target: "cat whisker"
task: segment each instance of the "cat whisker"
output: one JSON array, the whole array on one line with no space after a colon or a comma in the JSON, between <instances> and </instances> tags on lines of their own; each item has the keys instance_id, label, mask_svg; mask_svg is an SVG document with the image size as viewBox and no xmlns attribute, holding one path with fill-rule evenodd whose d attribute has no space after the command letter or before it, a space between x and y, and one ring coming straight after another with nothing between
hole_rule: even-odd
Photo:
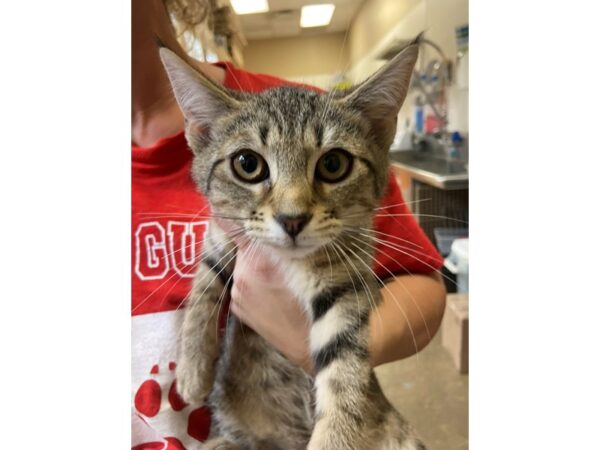
<instances>
[{"instance_id":1,"label":"cat whisker","mask_svg":"<svg viewBox=\"0 0 600 450\"><path fill-rule=\"evenodd\" d=\"M225 284L219 297L217 301L218 306L217 315L217 319L215 325L215 335L217 342L219 338L219 330L221 311L222 307L225 303L226 294L233 278L233 271L232 271ZM229 318L229 307L227 313Z\"/></svg>"},{"instance_id":2,"label":"cat whisker","mask_svg":"<svg viewBox=\"0 0 600 450\"><path fill-rule=\"evenodd\" d=\"M443 219L464 224L468 225L468 221L466 221L452 217L441 215L415 213L411 212L407 213L377 213L372 217L421 217L430 218ZM339 216L340 219L346 219L359 217L363 217L368 214L371 214L372 210L368 209L364 210L356 213L344 215Z\"/></svg>"},{"instance_id":3,"label":"cat whisker","mask_svg":"<svg viewBox=\"0 0 600 450\"><path fill-rule=\"evenodd\" d=\"M193 223L196 220L209 220L213 218L209 216L186 215L180 215L182 216L167 214L162 215L149 215L142 217L145 219L174 219L185 220L189 223Z\"/></svg>"},{"instance_id":4,"label":"cat whisker","mask_svg":"<svg viewBox=\"0 0 600 450\"><path fill-rule=\"evenodd\" d=\"M226 235L224 239L217 243L222 246L229 244L235 240L233 239L243 234L245 230L242 226L232 230ZM174 250L170 253L166 253L165 256L168 257L175 256L178 252L183 252L188 249L195 245L197 246L201 246L201 242L193 242L193 243L186 245L182 247L178 250ZM215 247L215 249L203 256L209 256L221 250ZM202 252L198 252L198 258L202 257ZM196 260L193 264L197 264Z\"/></svg>"},{"instance_id":5,"label":"cat whisker","mask_svg":"<svg viewBox=\"0 0 600 450\"><path fill-rule=\"evenodd\" d=\"M374 209L370 208L363 207L363 208L359 210L356 212L349 214L342 214L338 216L338 219L344 219L360 217L361 219L372 214L373 210Z\"/></svg>"},{"instance_id":6,"label":"cat whisker","mask_svg":"<svg viewBox=\"0 0 600 450\"><path fill-rule=\"evenodd\" d=\"M136 215L141 216L160 217L164 216L165 217L191 217L198 216L198 214L196 213L191 213L169 212L165 211L157 212L152 212L146 211L144 212L140 212L136 213Z\"/></svg>"},{"instance_id":7,"label":"cat whisker","mask_svg":"<svg viewBox=\"0 0 600 450\"><path fill-rule=\"evenodd\" d=\"M376 214L375 217L406 217L410 216L419 217L436 218L448 220L468 225L468 221L461 220L456 218L440 215L427 214L413 213L399 213L397 214Z\"/></svg>"},{"instance_id":8,"label":"cat whisker","mask_svg":"<svg viewBox=\"0 0 600 450\"><path fill-rule=\"evenodd\" d=\"M428 327L428 325L423 313L418 303L408 288L407 289L401 281L400 284L408 295L420 314L426 329L427 334L430 340L433 338ZM391 259L395 262L404 270L410 275L414 275L406 267L401 264L394 258L390 255L384 251L372 245L365 241L348 234L349 237L371 248L376 251L379 251ZM370 257L372 261L376 263L381 267L392 277L396 278L395 274L392 272L384 265L355 243L351 244ZM398 303L397 299L394 296L394 300Z\"/></svg>"},{"instance_id":9,"label":"cat whisker","mask_svg":"<svg viewBox=\"0 0 600 450\"><path fill-rule=\"evenodd\" d=\"M374 233L378 234L395 239L402 242L415 246L421 249L424 247L411 241L406 239L400 238L400 237L383 232L370 228L361 227L345 226L343 227L346 229L356 230L363 231L369 233Z\"/></svg>"},{"instance_id":10,"label":"cat whisker","mask_svg":"<svg viewBox=\"0 0 600 450\"><path fill-rule=\"evenodd\" d=\"M178 217L191 217L190 223L196 219L201 217L199 216L211 206L207 204L198 211L194 211L189 215L176 211L172 213L167 211L161 212L147 212L139 213L137 215L146 216L154 214L165 214L164 218L168 218L170 214L174 214ZM174 217L174 215L171 216Z\"/></svg>"},{"instance_id":11,"label":"cat whisker","mask_svg":"<svg viewBox=\"0 0 600 450\"><path fill-rule=\"evenodd\" d=\"M330 268L330 281L332 284L333 280L333 265L328 251L327 248L329 244L329 243L323 247L324 250L328 259L329 264Z\"/></svg>"},{"instance_id":12,"label":"cat whisker","mask_svg":"<svg viewBox=\"0 0 600 450\"><path fill-rule=\"evenodd\" d=\"M406 205L420 203L428 201L432 200L430 199L432 198L428 198L426 199L422 199L400 203L379 207L372 209L375 211L388 209L400 206L404 206Z\"/></svg>"},{"instance_id":13,"label":"cat whisker","mask_svg":"<svg viewBox=\"0 0 600 450\"><path fill-rule=\"evenodd\" d=\"M365 237L369 239L375 240L377 239L382 242L386 242L390 245L394 245L396 248L401 249L408 251L414 252L415 254L420 255L424 257L430 256L426 253L418 250L412 247L408 247L400 244L396 242L392 242L386 239L381 238L365 233L361 232L357 232L353 230L346 230L356 233L357 235Z\"/></svg>"},{"instance_id":14,"label":"cat whisker","mask_svg":"<svg viewBox=\"0 0 600 450\"><path fill-rule=\"evenodd\" d=\"M355 295L357 310L357 317L360 313L360 302L358 297L358 293L354 282L354 278L352 277L344 260L345 260L344 255L339 253L339 252L336 245L335 245L333 241L329 243L328 244L328 245L332 245L332 248L338 256L340 262L343 266L352 284Z\"/></svg>"},{"instance_id":15,"label":"cat whisker","mask_svg":"<svg viewBox=\"0 0 600 450\"><path fill-rule=\"evenodd\" d=\"M440 270L423 260L412 254L408 253L408 251L412 251L416 252L416 250L410 248L404 247L394 243L390 243L389 241L382 240L378 238L364 234L359 234L371 239L375 242L394 250L398 251L410 257L432 269L432 271L438 272L440 275L456 286L457 286L456 282L447 276L443 274Z\"/></svg>"},{"instance_id":16,"label":"cat whisker","mask_svg":"<svg viewBox=\"0 0 600 450\"><path fill-rule=\"evenodd\" d=\"M378 309L377 310L377 305L371 291L367 283L359 269L354 264L350 256L345 253L344 249L339 246L338 244L344 245L345 248L346 246L340 241L332 244L338 246L342 254L346 256L348 262L358 277L367 295L371 310L376 312L380 323L381 328L383 329L383 321L380 313Z\"/></svg>"},{"instance_id":17,"label":"cat whisker","mask_svg":"<svg viewBox=\"0 0 600 450\"><path fill-rule=\"evenodd\" d=\"M202 213L210 206L207 204L198 211L192 211L191 210L189 214L185 213L182 213L180 208L176 205L171 205L177 207L177 209L173 211L167 211L149 212L151 211L141 212L137 213L137 215L161 214L166 214L185 215L194 216L198 215Z\"/></svg>"},{"instance_id":18,"label":"cat whisker","mask_svg":"<svg viewBox=\"0 0 600 450\"><path fill-rule=\"evenodd\" d=\"M229 238L218 243L222 245L226 245L233 242L234 238L238 237L238 236L242 235L245 230L242 226L234 229L230 230L226 236L227 238ZM195 245L197 246L201 246L201 242L195 242L182 247L179 249L166 254L167 257L173 256L179 252L182 252L186 250ZM197 254L200 256L200 253Z\"/></svg>"},{"instance_id":19,"label":"cat whisker","mask_svg":"<svg viewBox=\"0 0 600 450\"><path fill-rule=\"evenodd\" d=\"M217 273L213 277L207 284L200 296L196 298L202 298L206 291L211 287L214 282L221 274L225 269L235 258L236 254L234 253ZM219 306L219 301L217 301L212 309L202 333L204 335L206 328L210 322L210 320L215 312ZM235 247L226 254L228 255L235 251L236 249ZM181 302L176 310L177 310L182 306L183 302ZM207 273L213 273L211 270ZM220 261L223 259L222 257Z\"/></svg>"},{"instance_id":20,"label":"cat whisker","mask_svg":"<svg viewBox=\"0 0 600 450\"><path fill-rule=\"evenodd\" d=\"M419 356L418 351L418 346L415 334L410 322L406 313L400 304L395 295L387 286L369 265L362 260L355 252L343 244L351 253L352 253L356 256L359 261L365 266L387 292L391 295L399 309L405 319L407 325L412 338L415 349L415 352L418 360ZM365 253L371 258L372 258L366 251ZM382 329L383 331L383 324Z\"/></svg>"},{"instance_id":21,"label":"cat whisker","mask_svg":"<svg viewBox=\"0 0 600 450\"><path fill-rule=\"evenodd\" d=\"M327 95L326 100L326 105L324 110L321 116L321 121L323 121L329 109L335 95L335 89L330 89ZM343 42L339 53L338 58L337 67L341 66L342 60L343 51L345 48L347 40L349 33L349 27L345 33ZM340 71L345 74L349 65L345 69L345 70Z\"/></svg>"},{"instance_id":22,"label":"cat whisker","mask_svg":"<svg viewBox=\"0 0 600 450\"><path fill-rule=\"evenodd\" d=\"M220 251L219 249L214 249L206 254L200 255L205 257L213 255ZM176 312L181 306L189 297L191 290L189 294L184 297L184 298L175 309ZM232 239L228 239L224 241L218 243L222 245L227 245L232 242ZM164 282L154 290L149 296L151 295L163 286L165 284ZM175 271L166 281L170 280L170 279L179 274ZM207 275L205 275L198 281L203 281ZM166 293L162 301L166 300ZM182 277L177 282L177 283L181 281ZM220 259L217 264L222 261ZM207 272L210 273L212 272Z\"/></svg>"},{"instance_id":23,"label":"cat whisker","mask_svg":"<svg viewBox=\"0 0 600 450\"><path fill-rule=\"evenodd\" d=\"M185 279L184 277L180 275L180 277L175 280L172 285L163 296L159 303L162 306L167 299L170 292L180 283ZM188 275L195 272L196 268L196 267L195 263L194 265L190 266L189 270L184 275ZM176 273L171 275L171 277L175 275Z\"/></svg>"},{"instance_id":24,"label":"cat whisker","mask_svg":"<svg viewBox=\"0 0 600 450\"><path fill-rule=\"evenodd\" d=\"M192 222L197 219L219 219L237 221L244 221L248 219L244 217L240 217L220 215L213 214L211 215L185 214L175 214L167 213L155 214L151 214L147 215L143 213L137 213L140 215L144 215L144 218L149 219L172 218L190 218L189 222Z\"/></svg>"},{"instance_id":25,"label":"cat whisker","mask_svg":"<svg viewBox=\"0 0 600 450\"><path fill-rule=\"evenodd\" d=\"M175 270L170 276L165 279L162 283L146 296L141 302L137 304L135 308L132 308L132 312L136 311L140 307L144 304L159 290L174 277L179 275ZM205 256L216 253L217 251L216 249L211 252L208 252ZM234 240L230 239L222 245L226 245ZM161 302L164 302L165 297ZM186 297L184 301L188 298ZM180 307L178 306L177 310ZM195 264L194 267L195 269Z\"/></svg>"},{"instance_id":26,"label":"cat whisker","mask_svg":"<svg viewBox=\"0 0 600 450\"><path fill-rule=\"evenodd\" d=\"M247 251L248 253L248 264L252 264L255 269L256 266L256 254L258 253L258 249L260 244L258 239L254 238L253 237L251 243L250 241L250 246ZM244 327L241 327L243 339L247 340L244 329Z\"/></svg>"},{"instance_id":27,"label":"cat whisker","mask_svg":"<svg viewBox=\"0 0 600 450\"><path fill-rule=\"evenodd\" d=\"M205 288L202 292L202 296L209 289L214 282L221 274L225 269L234 259L236 255L235 254L231 256L223 266L215 275L213 271L208 271L207 274L208 275L214 274L213 278L208 282ZM219 302L217 301L214 306L208 318L210 319L219 305ZM191 295L191 291L186 297L178 306L176 310L184 304L185 300ZM229 255L235 248L228 252ZM201 299L201 296L197 297ZM207 321L207 324L211 321ZM201 279L203 279L207 276L206 276Z\"/></svg>"}]
</instances>

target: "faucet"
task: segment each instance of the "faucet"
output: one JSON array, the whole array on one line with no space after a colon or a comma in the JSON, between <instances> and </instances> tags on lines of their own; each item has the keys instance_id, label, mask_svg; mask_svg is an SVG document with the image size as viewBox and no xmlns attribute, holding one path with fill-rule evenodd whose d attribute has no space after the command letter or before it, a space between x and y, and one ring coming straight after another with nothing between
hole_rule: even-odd
<instances>
[{"instance_id":1,"label":"faucet","mask_svg":"<svg viewBox=\"0 0 600 450\"><path fill-rule=\"evenodd\" d=\"M448 123L447 110L441 111L436 104L435 94L439 94L439 92L427 88L423 81L422 76L429 80L438 79L442 87L439 91L443 91L445 86L451 83L452 79L452 64L438 45L429 39L423 38L420 43L429 45L437 51L441 57L440 60L436 59L430 61L425 69L420 72L415 69L412 79L412 85L418 89L423 94L426 104L429 105L440 125L439 136L444 142L449 140L447 129Z\"/></svg>"},{"instance_id":2,"label":"faucet","mask_svg":"<svg viewBox=\"0 0 600 450\"><path fill-rule=\"evenodd\" d=\"M434 135L416 134L412 134L412 146L415 151L421 155L438 156L445 151L440 138Z\"/></svg>"}]
</instances>

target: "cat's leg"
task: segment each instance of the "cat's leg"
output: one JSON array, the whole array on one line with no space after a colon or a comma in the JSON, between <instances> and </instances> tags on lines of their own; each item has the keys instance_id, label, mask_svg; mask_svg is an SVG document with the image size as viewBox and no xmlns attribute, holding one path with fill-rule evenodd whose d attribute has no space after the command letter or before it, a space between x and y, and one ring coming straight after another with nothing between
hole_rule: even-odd
<instances>
[{"instance_id":1,"label":"cat's leg","mask_svg":"<svg viewBox=\"0 0 600 450\"><path fill-rule=\"evenodd\" d=\"M213 412L213 419L218 428L218 434L241 444L247 450L305 450L313 424L312 415L312 407L314 398L312 394L312 380L304 371L291 363L259 335L241 323L233 314L229 319L221 356L218 363L215 384L209 398L209 403Z\"/></svg>"},{"instance_id":2,"label":"cat's leg","mask_svg":"<svg viewBox=\"0 0 600 450\"><path fill-rule=\"evenodd\" d=\"M329 286L312 298L312 324L310 334L310 343L316 374L315 380L316 396L315 425L307 450L379 450L387 439L385 426L395 412L381 392L370 365L368 348L370 305L379 302L379 291L376 283L364 278L351 283ZM399 436L397 443L404 443L405 436Z\"/></svg>"},{"instance_id":3,"label":"cat's leg","mask_svg":"<svg viewBox=\"0 0 600 450\"><path fill-rule=\"evenodd\" d=\"M203 244L202 260L197 271L182 325L178 362L176 370L177 388L179 393L186 402L194 404L201 404L210 392L214 381L215 363L219 355L219 331L218 326L219 314L223 304L226 300L227 292L233 271L236 248L222 235L218 234L223 232L215 225L211 223Z\"/></svg>"},{"instance_id":4,"label":"cat's leg","mask_svg":"<svg viewBox=\"0 0 600 450\"><path fill-rule=\"evenodd\" d=\"M422 442L416 435L413 429L397 411L391 410L387 417L386 423L382 429L383 433L380 440L380 445L375 449L380 450L426 450L425 446ZM382 393L380 398L385 399Z\"/></svg>"},{"instance_id":5,"label":"cat's leg","mask_svg":"<svg viewBox=\"0 0 600 450\"><path fill-rule=\"evenodd\" d=\"M202 445L201 450L244 450L244 448L226 438L222 437L217 437L219 438L214 438L207 441Z\"/></svg>"},{"instance_id":6,"label":"cat's leg","mask_svg":"<svg viewBox=\"0 0 600 450\"><path fill-rule=\"evenodd\" d=\"M310 346L316 372L315 381L316 396L315 425L307 450L359 450L360 432L364 422L363 415L370 374L368 346L368 326L369 314L367 293L360 290L360 282L348 283L326 287L312 299L312 324L310 332Z\"/></svg>"}]
</instances>

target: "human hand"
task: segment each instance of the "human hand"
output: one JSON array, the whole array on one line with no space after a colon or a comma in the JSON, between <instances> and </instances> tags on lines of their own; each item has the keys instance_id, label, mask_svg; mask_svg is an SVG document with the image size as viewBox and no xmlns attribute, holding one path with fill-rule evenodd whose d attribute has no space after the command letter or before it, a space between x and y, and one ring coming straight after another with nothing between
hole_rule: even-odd
<instances>
[{"instance_id":1,"label":"human hand","mask_svg":"<svg viewBox=\"0 0 600 450\"><path fill-rule=\"evenodd\" d=\"M238 248L233 278L234 282L232 287L230 309L240 320L255 331L286 356L289 360L298 365L308 372L312 372L313 368L308 345L309 339L309 323L302 308L294 295L284 283L284 278L279 268L265 252L242 243Z\"/></svg>"}]
</instances>

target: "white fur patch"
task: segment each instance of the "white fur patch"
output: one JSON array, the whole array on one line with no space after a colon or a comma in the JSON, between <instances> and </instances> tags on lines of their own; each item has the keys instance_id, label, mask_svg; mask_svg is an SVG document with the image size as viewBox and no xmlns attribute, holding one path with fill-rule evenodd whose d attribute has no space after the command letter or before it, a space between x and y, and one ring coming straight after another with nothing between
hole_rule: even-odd
<instances>
[{"instance_id":1,"label":"white fur patch","mask_svg":"<svg viewBox=\"0 0 600 450\"><path fill-rule=\"evenodd\" d=\"M330 127L325 126L325 130L324 128L322 143L324 148L325 147L329 146L334 142L335 134L335 129Z\"/></svg>"},{"instance_id":2,"label":"white fur patch","mask_svg":"<svg viewBox=\"0 0 600 450\"><path fill-rule=\"evenodd\" d=\"M403 443L399 446L396 438L388 438L377 450L418 450L416 445L413 439L408 439Z\"/></svg>"},{"instance_id":3,"label":"white fur patch","mask_svg":"<svg viewBox=\"0 0 600 450\"><path fill-rule=\"evenodd\" d=\"M348 321L348 319L344 314L344 312L340 305L333 305L320 319L313 323L310 332L310 348L312 352L318 351L331 341L341 331L345 329Z\"/></svg>"},{"instance_id":4,"label":"white fur patch","mask_svg":"<svg viewBox=\"0 0 600 450\"><path fill-rule=\"evenodd\" d=\"M402 445L399 450L418 450L416 445L413 439L407 439Z\"/></svg>"},{"instance_id":5,"label":"white fur patch","mask_svg":"<svg viewBox=\"0 0 600 450\"><path fill-rule=\"evenodd\" d=\"M322 413L331 408L335 399L329 386L329 380L334 377L338 368L336 362L332 362L329 366L318 373L315 379L315 384L314 384L316 392L316 409L317 413Z\"/></svg>"},{"instance_id":6,"label":"white fur patch","mask_svg":"<svg viewBox=\"0 0 600 450\"><path fill-rule=\"evenodd\" d=\"M282 264L287 264L285 271L287 284L292 291L300 300L306 312L309 312L311 307L311 300L319 292L312 287L315 286L315 280L313 275L307 271L304 263L300 261L281 260Z\"/></svg>"},{"instance_id":7,"label":"white fur patch","mask_svg":"<svg viewBox=\"0 0 600 450\"><path fill-rule=\"evenodd\" d=\"M320 450L324 448L324 443L327 435L328 429L328 424L325 420L321 420L315 424L310 441L307 447L307 450Z\"/></svg>"}]
</instances>

